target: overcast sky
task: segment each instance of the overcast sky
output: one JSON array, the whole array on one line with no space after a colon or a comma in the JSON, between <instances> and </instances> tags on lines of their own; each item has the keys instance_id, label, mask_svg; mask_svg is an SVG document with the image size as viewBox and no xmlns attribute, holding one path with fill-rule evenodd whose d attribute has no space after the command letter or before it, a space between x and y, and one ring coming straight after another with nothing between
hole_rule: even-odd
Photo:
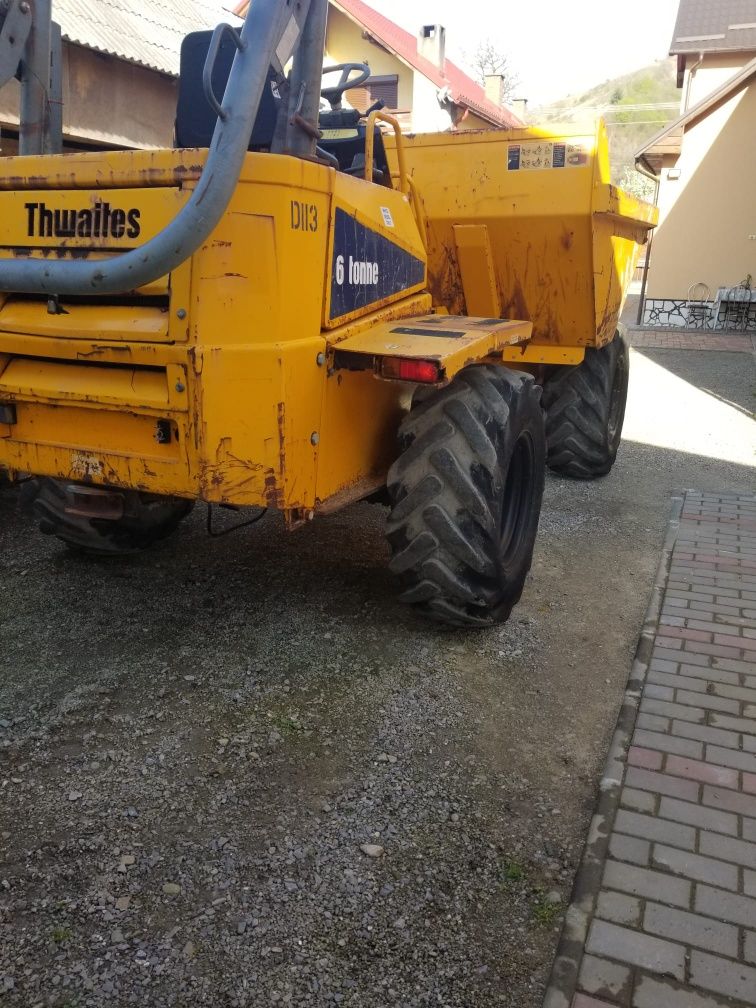
<instances>
[{"instance_id":1,"label":"overcast sky","mask_svg":"<svg viewBox=\"0 0 756 1008\"><path fill-rule=\"evenodd\" d=\"M610 78L635 70L667 55L679 0L633 0L632 4L611 3L604 0L523 0L513 4L483 0L367 0L374 8L415 34L421 24L440 23L447 29L447 56L461 63L463 52L473 53L481 41L490 41L510 58L511 64L521 81L517 96L527 98L531 104L542 104L583 91Z\"/></svg>"}]
</instances>

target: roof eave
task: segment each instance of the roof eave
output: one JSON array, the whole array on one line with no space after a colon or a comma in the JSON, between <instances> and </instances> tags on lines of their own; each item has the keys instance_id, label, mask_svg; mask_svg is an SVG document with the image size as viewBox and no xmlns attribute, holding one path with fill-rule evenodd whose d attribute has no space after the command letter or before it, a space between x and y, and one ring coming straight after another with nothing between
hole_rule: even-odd
<instances>
[{"instance_id":1,"label":"roof eave","mask_svg":"<svg viewBox=\"0 0 756 1008\"><path fill-rule=\"evenodd\" d=\"M74 45L98 54L107 56L125 63L131 66L135 66L156 73L174 80L178 79L179 74L171 70L124 55L66 35L62 35L63 40L69 44Z\"/></svg>"},{"instance_id":2,"label":"roof eave","mask_svg":"<svg viewBox=\"0 0 756 1008\"><path fill-rule=\"evenodd\" d=\"M641 174L655 182L659 180L662 166L661 161L657 166L653 165L645 156L635 160L635 169Z\"/></svg>"},{"instance_id":3,"label":"roof eave","mask_svg":"<svg viewBox=\"0 0 756 1008\"><path fill-rule=\"evenodd\" d=\"M517 118L513 113L509 114L506 110L502 110L502 114L499 116L481 108L474 103L460 96L455 101L480 118L484 119L492 125L501 128L507 129L518 128L518 123Z\"/></svg>"},{"instance_id":4,"label":"roof eave","mask_svg":"<svg viewBox=\"0 0 756 1008\"><path fill-rule=\"evenodd\" d=\"M737 53L752 54L756 53L756 47L750 46L745 47L741 44L723 45L712 46L703 41L696 44L692 44L685 46L676 47L672 46L669 51L669 56L686 56L703 54L704 55L716 55L722 53L732 54Z\"/></svg>"},{"instance_id":5,"label":"roof eave","mask_svg":"<svg viewBox=\"0 0 756 1008\"><path fill-rule=\"evenodd\" d=\"M680 131L680 140L669 145L678 149L664 152L665 153L679 153L685 129L694 125L749 85L756 76L756 57L720 87L656 134L635 153L634 158L636 165L650 156L653 148L661 146L663 140Z\"/></svg>"}]
</instances>

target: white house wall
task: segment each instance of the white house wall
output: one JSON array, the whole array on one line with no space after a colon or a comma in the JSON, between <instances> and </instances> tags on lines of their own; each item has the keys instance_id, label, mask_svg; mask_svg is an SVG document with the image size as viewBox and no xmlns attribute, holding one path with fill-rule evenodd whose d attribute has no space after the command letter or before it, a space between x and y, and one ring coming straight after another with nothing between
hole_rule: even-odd
<instances>
[{"instance_id":1,"label":"white house wall","mask_svg":"<svg viewBox=\"0 0 756 1008\"><path fill-rule=\"evenodd\" d=\"M413 132L433 132L449 130L452 125L450 115L440 105L438 99L438 88L430 81L419 73L415 73L413 85L412 126Z\"/></svg>"},{"instance_id":2,"label":"white house wall","mask_svg":"<svg viewBox=\"0 0 756 1008\"><path fill-rule=\"evenodd\" d=\"M725 84L749 61L753 54L732 53L728 54L705 54L703 63L697 67L697 57L688 56L681 95L681 114L706 98L716 90Z\"/></svg>"},{"instance_id":3,"label":"white house wall","mask_svg":"<svg viewBox=\"0 0 756 1008\"><path fill-rule=\"evenodd\" d=\"M705 284L714 298L718 289L736 285L749 274L756 276L756 189L754 185L754 167L756 163L756 83L685 131L680 156L666 156L661 173L659 198L660 222L655 234L651 253L644 319L649 324L687 324L684 305L693 284Z\"/></svg>"}]
</instances>

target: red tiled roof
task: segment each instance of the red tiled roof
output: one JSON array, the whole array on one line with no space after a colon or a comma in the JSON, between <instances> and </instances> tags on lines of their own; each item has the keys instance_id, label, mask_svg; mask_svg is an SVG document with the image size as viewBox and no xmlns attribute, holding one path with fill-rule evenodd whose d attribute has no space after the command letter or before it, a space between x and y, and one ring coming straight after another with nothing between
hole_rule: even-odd
<instances>
[{"instance_id":1,"label":"red tiled roof","mask_svg":"<svg viewBox=\"0 0 756 1008\"><path fill-rule=\"evenodd\" d=\"M483 88L454 63L445 58L443 70L418 53L417 38L361 0L329 0L334 6L360 25L366 33L435 84L439 89L448 87L450 98L454 103L465 107L495 125L503 127L517 127L523 124L509 108L498 106L487 98ZM241 0L233 12L243 17L249 5L249 0Z\"/></svg>"},{"instance_id":2,"label":"red tiled roof","mask_svg":"<svg viewBox=\"0 0 756 1008\"><path fill-rule=\"evenodd\" d=\"M444 60L443 70L420 54L417 47L417 38L361 0L331 0L332 4L361 25L366 32L440 88L448 87L451 101L464 106L497 126L515 127L523 124L509 108L498 106L487 98L483 88L461 69L448 59Z\"/></svg>"}]
</instances>

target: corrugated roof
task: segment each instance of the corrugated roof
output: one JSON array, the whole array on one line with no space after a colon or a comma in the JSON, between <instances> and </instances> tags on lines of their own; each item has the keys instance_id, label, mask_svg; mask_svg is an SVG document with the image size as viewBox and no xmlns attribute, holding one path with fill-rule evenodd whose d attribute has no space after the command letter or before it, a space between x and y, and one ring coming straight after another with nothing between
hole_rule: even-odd
<instances>
[{"instance_id":1,"label":"corrugated roof","mask_svg":"<svg viewBox=\"0 0 756 1008\"><path fill-rule=\"evenodd\" d=\"M190 32L212 28L221 21L239 25L239 19L230 12L229 6L210 0L53 0L53 17L60 25L65 39L96 51L114 55L128 61L174 76L178 76L180 47L184 36Z\"/></svg>"},{"instance_id":2,"label":"corrugated roof","mask_svg":"<svg viewBox=\"0 0 756 1008\"><path fill-rule=\"evenodd\" d=\"M681 0L670 49L671 55L717 51L756 50L756 0Z\"/></svg>"},{"instance_id":3,"label":"corrugated roof","mask_svg":"<svg viewBox=\"0 0 756 1008\"><path fill-rule=\"evenodd\" d=\"M474 80L450 60L445 59L443 70L418 53L417 38L361 0L329 0L333 7L341 11L359 25L365 33L431 81L440 89L448 88L450 98L454 103L465 107L495 125L505 127L520 127L523 123L510 109L497 105L486 97L484 89ZM249 6L249 0L239 0L234 10L243 17Z\"/></svg>"},{"instance_id":4,"label":"corrugated roof","mask_svg":"<svg viewBox=\"0 0 756 1008\"><path fill-rule=\"evenodd\" d=\"M658 175L662 166L662 159L665 154L679 154L682 146L685 130L693 126L725 102L756 81L756 57L712 93L692 107L649 140L635 154L636 166L639 163L653 174Z\"/></svg>"}]
</instances>

